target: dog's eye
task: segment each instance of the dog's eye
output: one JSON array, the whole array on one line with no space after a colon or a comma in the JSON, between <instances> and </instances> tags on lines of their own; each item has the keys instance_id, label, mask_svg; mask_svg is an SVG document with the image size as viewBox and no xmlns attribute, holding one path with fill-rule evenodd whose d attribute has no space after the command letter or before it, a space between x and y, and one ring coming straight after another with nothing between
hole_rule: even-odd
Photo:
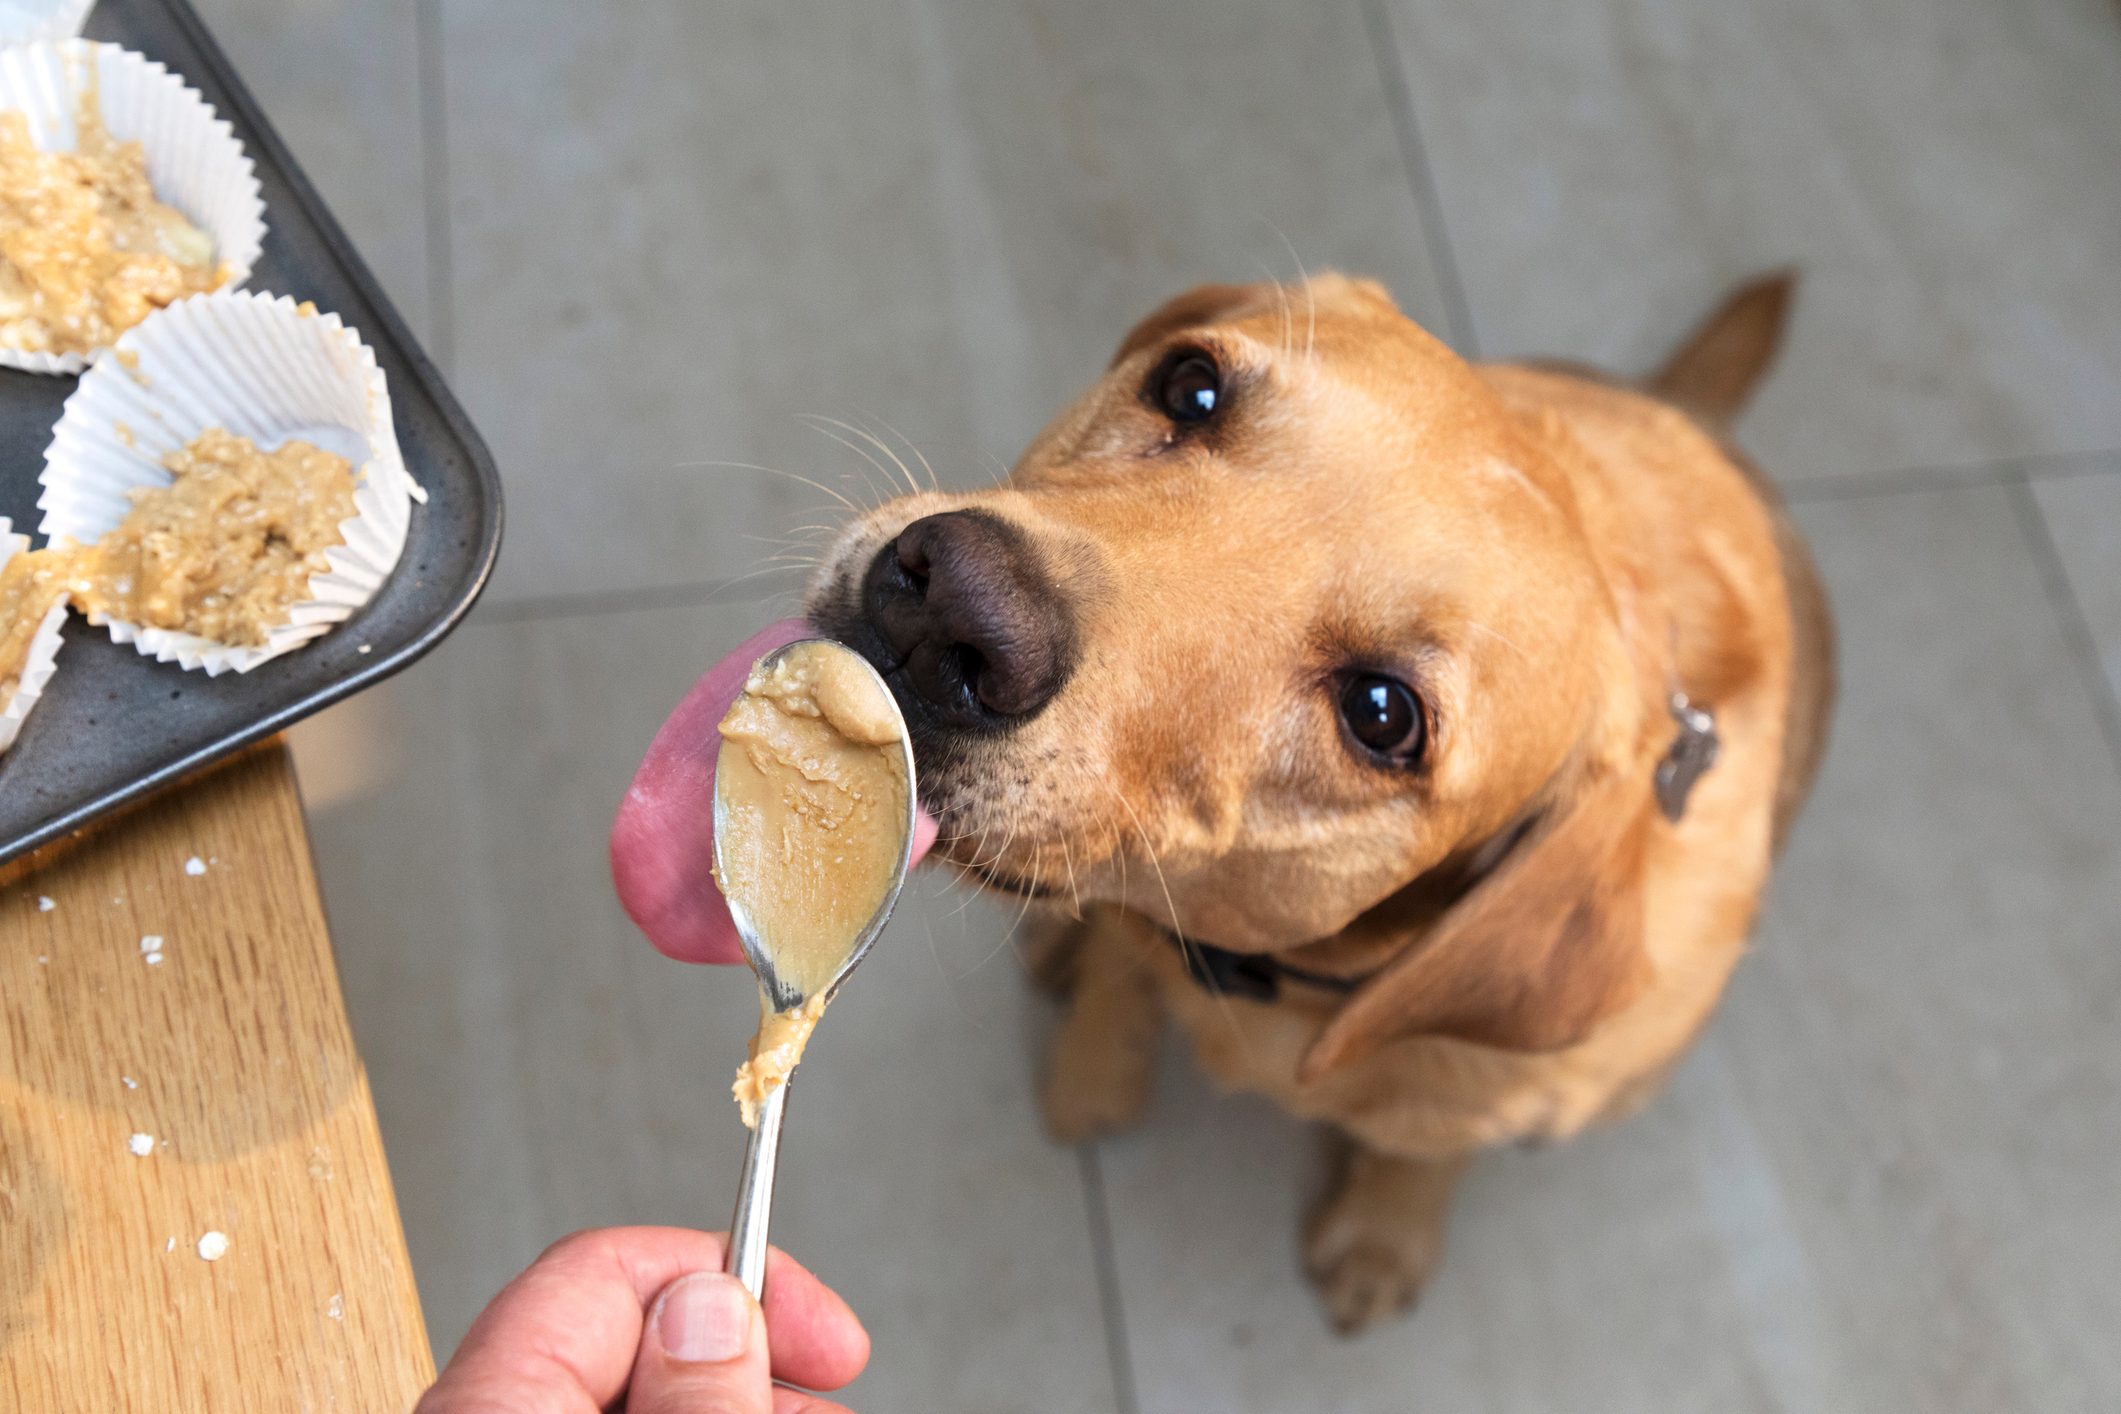
<instances>
[{"instance_id":1,"label":"dog's eye","mask_svg":"<svg viewBox=\"0 0 2121 1414\"><path fill-rule=\"evenodd\" d=\"M1372 674L1360 674L1347 679L1341 691L1339 709L1352 737L1366 749L1401 765L1418 762L1426 745L1426 725L1419 700L1411 688L1395 679Z\"/></svg>"},{"instance_id":2,"label":"dog's eye","mask_svg":"<svg viewBox=\"0 0 2121 1414\"><path fill-rule=\"evenodd\" d=\"M1197 424L1212 418L1223 403L1222 375L1213 358L1199 349L1181 349L1167 357L1152 376L1146 390L1153 405L1174 423Z\"/></svg>"}]
</instances>

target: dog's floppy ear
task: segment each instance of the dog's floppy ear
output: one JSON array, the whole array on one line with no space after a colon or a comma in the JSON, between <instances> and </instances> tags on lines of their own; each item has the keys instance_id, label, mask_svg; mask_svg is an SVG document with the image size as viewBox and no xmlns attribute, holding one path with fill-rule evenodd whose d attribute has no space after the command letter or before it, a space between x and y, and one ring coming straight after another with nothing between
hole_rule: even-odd
<instances>
[{"instance_id":1,"label":"dog's floppy ear","mask_svg":"<svg viewBox=\"0 0 2121 1414\"><path fill-rule=\"evenodd\" d=\"M1215 322L1253 299L1258 291L1254 285L1203 284L1172 298L1145 318L1128 333L1111 361L1114 366L1139 350L1159 341L1178 330Z\"/></svg>"},{"instance_id":2,"label":"dog's floppy ear","mask_svg":"<svg viewBox=\"0 0 2121 1414\"><path fill-rule=\"evenodd\" d=\"M1518 1051L1552 1051L1574 1044L1640 993L1653 974L1644 945L1643 877L1654 812L1650 768L1626 760L1569 769L1545 812L1487 876L1431 926L1430 933L1361 987L1327 1024L1304 1058L1302 1076L1310 1081L1399 1037L1422 1034L1447 1036Z\"/></svg>"}]
</instances>

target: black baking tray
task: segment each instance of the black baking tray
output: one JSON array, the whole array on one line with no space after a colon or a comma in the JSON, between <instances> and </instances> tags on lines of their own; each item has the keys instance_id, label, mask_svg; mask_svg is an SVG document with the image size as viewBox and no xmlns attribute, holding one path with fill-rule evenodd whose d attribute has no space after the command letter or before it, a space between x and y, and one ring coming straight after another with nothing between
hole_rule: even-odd
<instances>
[{"instance_id":1,"label":"black baking tray","mask_svg":"<svg viewBox=\"0 0 2121 1414\"><path fill-rule=\"evenodd\" d=\"M403 559L374 601L317 642L244 674L207 675L156 662L72 616L53 678L10 751L0 755L0 862L32 849L398 672L432 648L464 617L489 577L499 547L503 505L496 471L481 439L194 12L183 0L100 0L86 29L87 37L121 44L167 65L231 122L259 171L268 229L262 255L246 288L311 300L358 330L387 376L404 464L430 495L426 506L415 506ZM37 479L56 421L77 380L0 369L0 511L40 546Z\"/></svg>"}]
</instances>

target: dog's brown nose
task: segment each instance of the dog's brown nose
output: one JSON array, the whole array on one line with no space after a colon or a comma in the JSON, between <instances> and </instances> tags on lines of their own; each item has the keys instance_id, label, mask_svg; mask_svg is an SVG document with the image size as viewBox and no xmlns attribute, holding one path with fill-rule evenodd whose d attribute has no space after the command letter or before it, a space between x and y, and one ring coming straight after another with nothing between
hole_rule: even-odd
<instances>
[{"instance_id":1,"label":"dog's brown nose","mask_svg":"<svg viewBox=\"0 0 2121 1414\"><path fill-rule=\"evenodd\" d=\"M1074 636L1073 619L1064 601L1054 591L1021 533L1001 517L977 509L928 516L909 525L874 560L864 582L864 611L919 703L947 726L991 730L1036 713L1057 693L1068 675Z\"/></svg>"}]
</instances>

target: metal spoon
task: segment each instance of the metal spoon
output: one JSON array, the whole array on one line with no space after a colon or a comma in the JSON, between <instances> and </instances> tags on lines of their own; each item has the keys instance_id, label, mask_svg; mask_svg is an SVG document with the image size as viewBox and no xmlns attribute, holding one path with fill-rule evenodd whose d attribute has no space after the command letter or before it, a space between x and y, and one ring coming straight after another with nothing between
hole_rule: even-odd
<instances>
[{"instance_id":1,"label":"metal spoon","mask_svg":"<svg viewBox=\"0 0 2121 1414\"><path fill-rule=\"evenodd\" d=\"M725 1259L725 1271L738 1277L755 1298L762 1298L772 1200L785 1102L792 1076L763 1097L748 1143ZM895 874L878 907L851 942L838 969L824 990L829 1002L870 949L890 917L909 870L917 809L913 755L897 703L873 666L853 650L827 639L805 639L784 646L761 658L754 668L770 670L784 657L798 648L822 649L845 655L869 675L899 721L901 761L906 785L906 813L901 821ZM810 998L781 977L753 917L732 897L728 905L747 960L757 975L772 1010L777 1012L802 1007ZM716 865L720 871L727 812L720 788L720 762L730 745L724 742L717 757L717 785L714 813Z\"/></svg>"}]
</instances>

